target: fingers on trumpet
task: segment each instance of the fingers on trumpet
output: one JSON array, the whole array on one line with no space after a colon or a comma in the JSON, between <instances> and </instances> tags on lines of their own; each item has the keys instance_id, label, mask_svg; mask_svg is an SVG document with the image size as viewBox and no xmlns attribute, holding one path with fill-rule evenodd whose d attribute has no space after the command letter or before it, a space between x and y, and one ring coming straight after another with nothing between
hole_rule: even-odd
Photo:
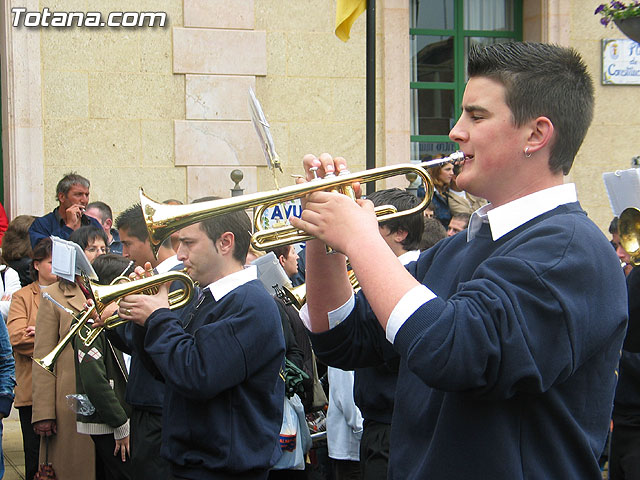
<instances>
[{"instance_id":1,"label":"fingers on trumpet","mask_svg":"<svg viewBox=\"0 0 640 480\"><path fill-rule=\"evenodd\" d=\"M346 160L341 157L332 157L329 153L324 153L317 157L312 154L308 154L303 157L303 165L305 170L306 178L310 181L317 178L323 178L329 174L338 174L347 168Z\"/></svg>"}]
</instances>

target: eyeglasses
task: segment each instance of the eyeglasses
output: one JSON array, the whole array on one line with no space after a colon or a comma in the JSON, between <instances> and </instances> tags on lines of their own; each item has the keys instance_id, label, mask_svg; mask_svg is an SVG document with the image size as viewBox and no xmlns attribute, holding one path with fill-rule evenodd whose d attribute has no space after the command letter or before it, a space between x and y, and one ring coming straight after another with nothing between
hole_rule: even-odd
<instances>
[{"instance_id":1,"label":"eyeglasses","mask_svg":"<svg viewBox=\"0 0 640 480\"><path fill-rule=\"evenodd\" d=\"M108 252L107 251L106 247L98 247L90 246L92 247L87 247L85 250L85 252L90 253L94 253L98 252L102 254L106 254Z\"/></svg>"}]
</instances>

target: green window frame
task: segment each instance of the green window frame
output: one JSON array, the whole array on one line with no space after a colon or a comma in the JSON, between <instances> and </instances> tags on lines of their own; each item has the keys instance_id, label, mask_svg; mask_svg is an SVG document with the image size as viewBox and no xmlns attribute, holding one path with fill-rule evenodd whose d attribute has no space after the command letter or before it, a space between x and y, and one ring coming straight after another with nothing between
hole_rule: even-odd
<instances>
[{"instance_id":1,"label":"green window frame","mask_svg":"<svg viewBox=\"0 0 640 480\"><path fill-rule=\"evenodd\" d=\"M495 39L511 39L515 41L522 41L522 0L513 0L513 30L464 30L464 7L466 2L470 3L475 0L453 0L453 29L445 29L410 28L410 38L422 36L443 37L453 37L453 82L437 82L411 81L410 86L412 99L422 90L448 90L453 92L455 121L459 118L461 111L461 103L466 81L466 69L465 42L469 37ZM412 133L410 137L412 157L420 150L416 143L445 143L454 144L447 135L439 134L412 134L419 129L414 124L416 116L414 101L412 100L411 111ZM439 0L421 0L422 4L429 4ZM411 0L411 9L418 0ZM411 158L416 162L420 158ZM412 51L411 55L418 54Z\"/></svg>"}]
</instances>

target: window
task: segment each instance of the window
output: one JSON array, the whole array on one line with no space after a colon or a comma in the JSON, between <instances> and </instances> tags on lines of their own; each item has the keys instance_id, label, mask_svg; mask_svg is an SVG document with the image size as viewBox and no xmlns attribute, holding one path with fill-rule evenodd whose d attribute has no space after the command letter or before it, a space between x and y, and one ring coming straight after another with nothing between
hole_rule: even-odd
<instances>
[{"instance_id":1,"label":"window","mask_svg":"<svg viewBox=\"0 0 640 480\"><path fill-rule=\"evenodd\" d=\"M474 44L488 44L518 40L522 39L522 0L411 0L411 111L411 160L419 161L425 154L451 153L457 146L449 140L448 133L455 123L459 115L462 96L467 78L466 69L467 52Z\"/></svg>"}]
</instances>

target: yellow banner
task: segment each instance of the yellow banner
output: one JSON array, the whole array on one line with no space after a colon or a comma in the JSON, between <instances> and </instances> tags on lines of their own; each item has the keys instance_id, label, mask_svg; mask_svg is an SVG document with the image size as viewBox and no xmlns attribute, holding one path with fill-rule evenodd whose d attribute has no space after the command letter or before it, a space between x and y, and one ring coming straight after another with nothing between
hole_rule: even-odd
<instances>
[{"instance_id":1,"label":"yellow banner","mask_svg":"<svg viewBox=\"0 0 640 480\"><path fill-rule=\"evenodd\" d=\"M336 22L335 33L338 38L345 42L350 38L350 31L352 26L355 21L366 9L366 0L337 0L336 15Z\"/></svg>"}]
</instances>

